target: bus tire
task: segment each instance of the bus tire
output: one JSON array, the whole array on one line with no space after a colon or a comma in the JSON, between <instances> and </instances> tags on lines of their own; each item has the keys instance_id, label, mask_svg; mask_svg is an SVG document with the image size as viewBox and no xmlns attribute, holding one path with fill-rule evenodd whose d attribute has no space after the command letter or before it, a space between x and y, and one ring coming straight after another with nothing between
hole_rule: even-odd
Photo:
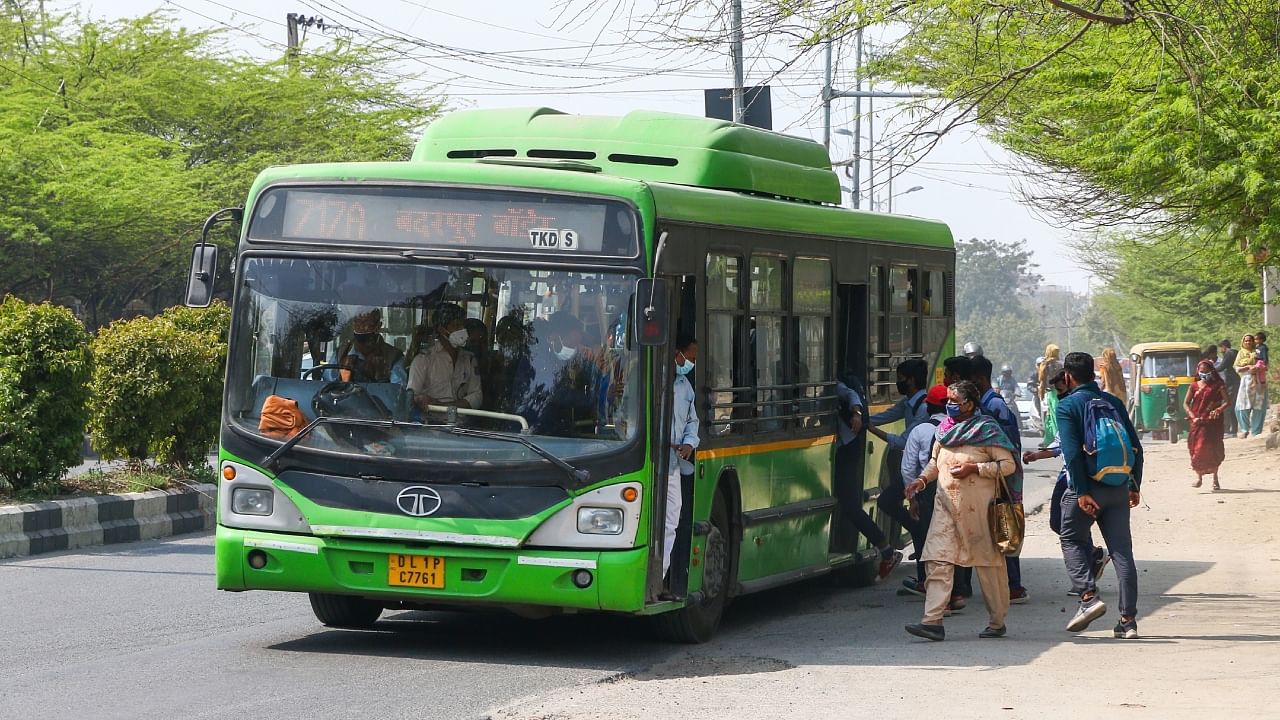
<instances>
[{"instance_id":1,"label":"bus tire","mask_svg":"<svg viewBox=\"0 0 1280 720\"><path fill-rule=\"evenodd\" d=\"M734 548L725 494L717 492L714 499L710 520L711 528L706 537L706 549L703 555L703 583L700 602L691 601L684 608L653 616L651 622L656 632L662 637L670 641L691 644L706 642L714 636L728 600L730 578Z\"/></svg>"},{"instance_id":2,"label":"bus tire","mask_svg":"<svg viewBox=\"0 0 1280 720\"><path fill-rule=\"evenodd\" d=\"M320 622L329 627L353 629L366 629L373 626L381 614L383 609L381 604L363 598L343 595L309 593L309 598L314 614Z\"/></svg>"}]
</instances>

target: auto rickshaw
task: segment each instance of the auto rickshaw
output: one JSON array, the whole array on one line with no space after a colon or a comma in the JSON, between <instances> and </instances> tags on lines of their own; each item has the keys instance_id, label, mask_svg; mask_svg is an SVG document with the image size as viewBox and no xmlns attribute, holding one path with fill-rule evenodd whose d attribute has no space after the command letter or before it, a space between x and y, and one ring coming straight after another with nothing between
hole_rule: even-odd
<instances>
[{"instance_id":1,"label":"auto rickshaw","mask_svg":"<svg viewBox=\"0 0 1280 720\"><path fill-rule=\"evenodd\" d=\"M1166 439L1175 444L1182 434L1190 430L1184 407L1185 397L1196 376L1196 367L1201 357L1201 348L1194 343L1182 342L1156 342L1135 345L1130 351L1131 375L1129 382L1130 413L1134 426L1139 432L1150 431L1155 439Z\"/></svg>"}]
</instances>

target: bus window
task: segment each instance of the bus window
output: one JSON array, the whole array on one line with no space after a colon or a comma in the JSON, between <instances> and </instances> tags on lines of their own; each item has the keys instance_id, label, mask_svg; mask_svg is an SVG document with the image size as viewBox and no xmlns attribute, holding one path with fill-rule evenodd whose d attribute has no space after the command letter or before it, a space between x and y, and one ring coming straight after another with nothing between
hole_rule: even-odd
<instances>
[{"instance_id":1,"label":"bus window","mask_svg":"<svg viewBox=\"0 0 1280 720\"><path fill-rule=\"evenodd\" d=\"M820 398L831 394L830 389L833 378L827 363L828 354L829 318L831 311L831 272L829 260L814 258L797 258L794 267L792 305L795 318L794 332L795 344L793 351L796 362L794 381L797 385L797 425L801 428L819 427L822 423L823 412L827 406Z\"/></svg>"},{"instance_id":2,"label":"bus window","mask_svg":"<svg viewBox=\"0 0 1280 720\"><path fill-rule=\"evenodd\" d=\"M707 433L714 438L741 431L749 409L735 404L747 400L742 392L732 389L743 386L742 330L744 318L741 295L742 262L739 257L712 253L706 257L706 301L708 312L707 336L701 340L704 351L707 385L710 389L710 415Z\"/></svg>"},{"instance_id":3,"label":"bus window","mask_svg":"<svg viewBox=\"0 0 1280 720\"><path fill-rule=\"evenodd\" d=\"M945 301L945 287L942 271L926 271L926 281L922 306L922 312L925 316L936 317L941 317L946 314Z\"/></svg>"},{"instance_id":4,"label":"bus window","mask_svg":"<svg viewBox=\"0 0 1280 720\"><path fill-rule=\"evenodd\" d=\"M783 421L772 419L786 414L785 405L788 395L781 386L786 383L783 331L783 303L784 261L777 257L753 255L751 259L751 355L755 371L756 397L756 431L769 432L782 429Z\"/></svg>"},{"instance_id":5,"label":"bus window","mask_svg":"<svg viewBox=\"0 0 1280 720\"><path fill-rule=\"evenodd\" d=\"M916 289L918 284L916 280L917 271L912 268L895 266L890 269L889 283L890 295L890 305L889 309L891 313L904 313L916 311Z\"/></svg>"}]
</instances>

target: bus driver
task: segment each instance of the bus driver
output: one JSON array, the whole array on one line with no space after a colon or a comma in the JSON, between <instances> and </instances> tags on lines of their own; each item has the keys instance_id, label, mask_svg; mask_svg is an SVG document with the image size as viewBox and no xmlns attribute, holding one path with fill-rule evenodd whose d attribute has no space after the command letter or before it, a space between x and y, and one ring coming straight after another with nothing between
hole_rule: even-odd
<instances>
[{"instance_id":1,"label":"bus driver","mask_svg":"<svg viewBox=\"0 0 1280 720\"><path fill-rule=\"evenodd\" d=\"M382 326L381 310L377 308L368 308L356 315L351 322L353 335L351 340L342 346L337 355L337 365L357 372L341 371L340 376L345 381L384 383L389 382L402 385L408 380L403 353L385 340L380 333Z\"/></svg>"}]
</instances>

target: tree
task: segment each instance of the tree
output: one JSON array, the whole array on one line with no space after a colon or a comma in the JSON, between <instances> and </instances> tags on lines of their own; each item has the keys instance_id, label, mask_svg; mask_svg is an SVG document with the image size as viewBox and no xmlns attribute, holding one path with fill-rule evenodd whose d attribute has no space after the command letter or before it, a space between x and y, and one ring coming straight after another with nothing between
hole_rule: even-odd
<instances>
[{"instance_id":1,"label":"tree","mask_svg":"<svg viewBox=\"0 0 1280 720\"><path fill-rule=\"evenodd\" d=\"M106 323L130 300L141 299L158 308L179 298L192 245L205 217L216 208L241 204L256 173L270 165L299 162L408 159L414 132L438 113L441 102L409 93L376 68L394 55L395 46L355 47L345 44L297 55L292 70L282 61L259 63L228 54L218 32L188 32L165 12L108 24L42 18L34 2L9 2L0 18L0 91L0 168L7 180L0 187L0 293L82 306L91 328Z\"/></svg>"},{"instance_id":2,"label":"tree","mask_svg":"<svg viewBox=\"0 0 1280 720\"><path fill-rule=\"evenodd\" d=\"M830 3L811 0L766 0L747 4L744 20L746 41L783 37L792 41L792 52L778 59L774 67L789 67L828 39L840 43L859 28L881 25L885 41L867 69L871 77L900 85L934 89L939 96L903 104L899 117L908 128L895 150L904 169L958 127L974 124L1020 157L1024 199L1072 229L1135 227L1147 239L1170 231L1222 250L1243 245L1280 253L1280 217L1272 211L1280 197L1280 167L1272 160L1280 140L1280 116L1273 112L1280 95L1275 48L1280 35L1280 19L1273 0L1205 2L1153 0L860 0ZM718 3L699 0L661 0L643 19L664 29L646 36L653 41L725 46L729 31ZM601 0L580 0L578 4L601 7Z\"/></svg>"},{"instance_id":3,"label":"tree","mask_svg":"<svg viewBox=\"0 0 1280 720\"><path fill-rule=\"evenodd\" d=\"M997 367L1006 362L1014 366L1015 373L1029 372L1035 359L1044 348L1044 335L1037 316L1025 304L1041 281L1024 241L1004 242L977 238L956 243L956 323L958 343L977 342Z\"/></svg>"}]
</instances>

